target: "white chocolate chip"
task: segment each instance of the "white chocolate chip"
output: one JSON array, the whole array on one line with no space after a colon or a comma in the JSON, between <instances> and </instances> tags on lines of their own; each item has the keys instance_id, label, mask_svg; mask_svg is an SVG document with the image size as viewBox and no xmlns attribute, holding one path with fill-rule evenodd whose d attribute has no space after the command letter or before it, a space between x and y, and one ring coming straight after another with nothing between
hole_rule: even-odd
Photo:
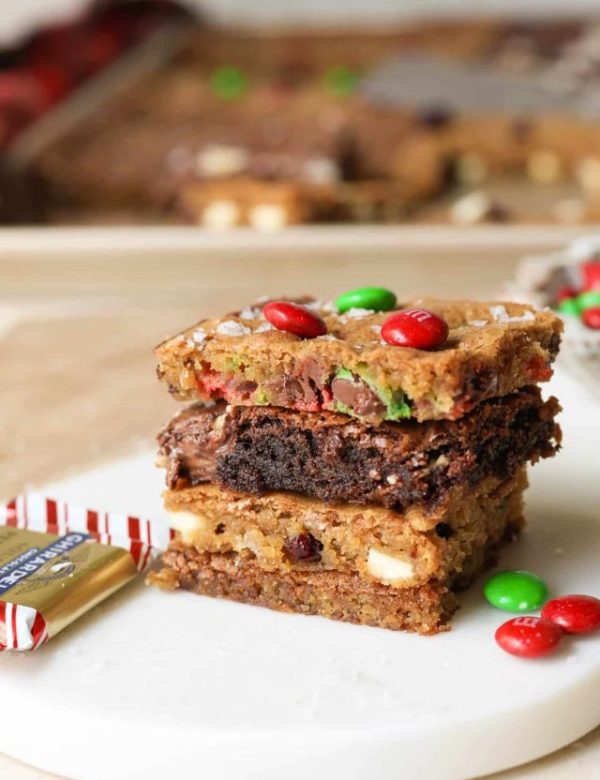
<instances>
[{"instance_id":1,"label":"white chocolate chip","mask_svg":"<svg viewBox=\"0 0 600 780\"><path fill-rule=\"evenodd\" d=\"M592 195L596 195L600 193L600 158L596 157L585 157L578 163L575 173L576 179L584 190Z\"/></svg>"},{"instance_id":2,"label":"white chocolate chip","mask_svg":"<svg viewBox=\"0 0 600 780\"><path fill-rule=\"evenodd\" d=\"M274 326L270 323L268 322L264 322L256 328L255 332L257 333L261 333L270 331L275 330Z\"/></svg>"},{"instance_id":3,"label":"white chocolate chip","mask_svg":"<svg viewBox=\"0 0 600 780\"><path fill-rule=\"evenodd\" d=\"M398 480L398 476L394 474L393 474L386 476L386 480L388 484L392 485L392 486L397 484Z\"/></svg>"},{"instance_id":4,"label":"white chocolate chip","mask_svg":"<svg viewBox=\"0 0 600 780\"><path fill-rule=\"evenodd\" d=\"M560 158L555 152L551 151L540 150L532 153L527 161L527 174L532 181L543 184L550 184L559 180L562 176L562 163Z\"/></svg>"},{"instance_id":5,"label":"white chocolate chip","mask_svg":"<svg viewBox=\"0 0 600 780\"><path fill-rule=\"evenodd\" d=\"M214 229L225 229L233 227L239 223L240 217L240 211L236 203L231 200L216 200L207 204L202 213L202 224L206 227Z\"/></svg>"},{"instance_id":6,"label":"white chocolate chip","mask_svg":"<svg viewBox=\"0 0 600 780\"><path fill-rule=\"evenodd\" d=\"M489 170L487 162L482 156L474 152L468 152L459 157L456 166L456 176L459 182L468 185L474 185L479 184L487 178Z\"/></svg>"},{"instance_id":7,"label":"white chocolate chip","mask_svg":"<svg viewBox=\"0 0 600 780\"><path fill-rule=\"evenodd\" d=\"M321 185L334 184L338 182L340 178L340 172L337 163L332 159L325 157L314 157L306 161L303 167L303 174L305 179L311 183Z\"/></svg>"},{"instance_id":8,"label":"white chocolate chip","mask_svg":"<svg viewBox=\"0 0 600 780\"><path fill-rule=\"evenodd\" d=\"M197 534L205 530L207 525L207 521L206 516L183 510L181 511L174 511L168 512L169 526L181 535L182 541L186 544L191 544Z\"/></svg>"},{"instance_id":9,"label":"white chocolate chip","mask_svg":"<svg viewBox=\"0 0 600 780\"><path fill-rule=\"evenodd\" d=\"M241 323L231 320L229 321L225 321L218 324L215 329L218 334L229 336L237 336L246 335L251 333L251 329Z\"/></svg>"},{"instance_id":10,"label":"white chocolate chip","mask_svg":"<svg viewBox=\"0 0 600 780\"><path fill-rule=\"evenodd\" d=\"M284 207L278 204L259 204L250 209L248 215L248 221L251 226L257 230L269 232L278 230L284 227L288 222L288 215Z\"/></svg>"},{"instance_id":11,"label":"white chocolate chip","mask_svg":"<svg viewBox=\"0 0 600 780\"><path fill-rule=\"evenodd\" d=\"M453 222L462 225L472 225L485 221L492 212L494 205L490 197L485 192L477 191L468 194L460 198L453 203L450 210L450 215Z\"/></svg>"},{"instance_id":12,"label":"white chocolate chip","mask_svg":"<svg viewBox=\"0 0 600 780\"><path fill-rule=\"evenodd\" d=\"M370 548L367 560L367 569L370 575L387 584L394 584L411 579L414 575L414 569L413 565L410 561L389 555L375 548Z\"/></svg>"},{"instance_id":13,"label":"white chocolate chip","mask_svg":"<svg viewBox=\"0 0 600 780\"><path fill-rule=\"evenodd\" d=\"M196 157L196 170L198 174L203 177L209 177L232 176L240 173L247 167L249 159L249 154L244 148L235 146L219 145L216 144L207 146L198 153Z\"/></svg>"},{"instance_id":14,"label":"white chocolate chip","mask_svg":"<svg viewBox=\"0 0 600 780\"><path fill-rule=\"evenodd\" d=\"M586 215L586 206L584 200L577 198L560 199L552 208L552 212L558 221L565 224L576 224L582 221Z\"/></svg>"},{"instance_id":15,"label":"white chocolate chip","mask_svg":"<svg viewBox=\"0 0 600 780\"><path fill-rule=\"evenodd\" d=\"M379 325L372 325L371 327L371 331L375 333L378 336L380 336L381 332L381 326Z\"/></svg>"}]
</instances>

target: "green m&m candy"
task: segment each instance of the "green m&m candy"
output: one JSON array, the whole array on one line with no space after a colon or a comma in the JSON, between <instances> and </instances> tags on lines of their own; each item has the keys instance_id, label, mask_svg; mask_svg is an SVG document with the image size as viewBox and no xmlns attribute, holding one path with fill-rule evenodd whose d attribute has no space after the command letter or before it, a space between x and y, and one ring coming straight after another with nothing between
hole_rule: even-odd
<instances>
[{"instance_id":1,"label":"green m&m candy","mask_svg":"<svg viewBox=\"0 0 600 780\"><path fill-rule=\"evenodd\" d=\"M347 97L357 90L360 80L360 76L356 71L344 66L334 66L327 71L323 78L324 84L327 90L338 97Z\"/></svg>"},{"instance_id":2,"label":"green m&m candy","mask_svg":"<svg viewBox=\"0 0 600 780\"><path fill-rule=\"evenodd\" d=\"M581 311L577 298L565 298L558 303L557 309L561 314L573 316L577 317L580 315Z\"/></svg>"},{"instance_id":3,"label":"green m&m candy","mask_svg":"<svg viewBox=\"0 0 600 780\"><path fill-rule=\"evenodd\" d=\"M580 311L590 308L600 306L600 290L588 290L577 296L576 300Z\"/></svg>"},{"instance_id":4,"label":"green m&m candy","mask_svg":"<svg viewBox=\"0 0 600 780\"><path fill-rule=\"evenodd\" d=\"M495 607L510 612L516 613L533 611L541 607L546 601L548 597L548 590L546 585L538 576L526 571L504 571L490 577L484 587L484 594L487 600Z\"/></svg>"},{"instance_id":5,"label":"green m&m candy","mask_svg":"<svg viewBox=\"0 0 600 780\"><path fill-rule=\"evenodd\" d=\"M362 287L344 293L337 298L335 302L336 307L339 313L343 313L353 308L358 308L376 311L387 311L393 309L396 305L396 295L391 291L382 287Z\"/></svg>"},{"instance_id":6,"label":"green m&m candy","mask_svg":"<svg viewBox=\"0 0 600 780\"><path fill-rule=\"evenodd\" d=\"M216 69L211 76L211 86L214 93L219 97L225 100L233 100L239 98L247 91L248 85L248 78L238 68L231 66L225 66Z\"/></svg>"}]
</instances>

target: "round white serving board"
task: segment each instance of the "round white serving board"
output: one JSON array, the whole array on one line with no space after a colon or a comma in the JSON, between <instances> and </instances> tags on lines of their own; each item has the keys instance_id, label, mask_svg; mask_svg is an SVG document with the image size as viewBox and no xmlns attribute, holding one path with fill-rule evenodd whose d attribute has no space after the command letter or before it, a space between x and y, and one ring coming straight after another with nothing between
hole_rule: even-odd
<instances>
[{"instance_id":1,"label":"round white serving board","mask_svg":"<svg viewBox=\"0 0 600 780\"><path fill-rule=\"evenodd\" d=\"M209 778L215 780L293 780L297 779L463 780L526 762L571 742L600 723L600 636L565 642L558 655L539 661L520 660L502 653L493 642L494 629L509 616L484 603L479 582L463 599L451 632L429 638L275 612L181 593L163 593L136 583L78 622L35 654L4 654L0 659L0 751L61 775L82 780L163 780L167 778ZM580 592L600 595L600 471L598 455L600 409L565 377L556 379L553 389L564 402L565 447L557 458L534 467L528 499L529 532L503 556L502 568L528 568L546 578L553 593ZM89 506L159 515L161 474L154 469L150 453L84 475L48 489L54 494Z\"/></svg>"}]
</instances>

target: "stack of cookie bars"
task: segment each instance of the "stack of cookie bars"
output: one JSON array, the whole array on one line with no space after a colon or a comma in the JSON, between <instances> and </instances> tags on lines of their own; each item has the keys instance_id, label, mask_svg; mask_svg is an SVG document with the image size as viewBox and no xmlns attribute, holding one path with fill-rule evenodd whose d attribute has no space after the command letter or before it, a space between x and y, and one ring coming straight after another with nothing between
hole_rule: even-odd
<instances>
[{"instance_id":1,"label":"stack of cookie bars","mask_svg":"<svg viewBox=\"0 0 600 780\"><path fill-rule=\"evenodd\" d=\"M160 463L167 471L166 508L176 536L164 556L162 569L150 576L153 584L290 611L430 635L446 628L458 605L456 594L495 560L498 549L521 530L527 463L555 454L561 435L554 418L560 408L555 398L543 401L537 383L549 379L560 339L561 321L552 313L521 304L426 300L403 303L399 310L419 308L446 321L448 338L430 350L393 345L382 338L381 325L398 311L351 308L305 298L296 300L296 307L321 323L320 335L304 338L274 324L265 316L264 301L223 317L205 320L157 347L158 373L176 399L189 402L159 434Z\"/></svg>"}]
</instances>

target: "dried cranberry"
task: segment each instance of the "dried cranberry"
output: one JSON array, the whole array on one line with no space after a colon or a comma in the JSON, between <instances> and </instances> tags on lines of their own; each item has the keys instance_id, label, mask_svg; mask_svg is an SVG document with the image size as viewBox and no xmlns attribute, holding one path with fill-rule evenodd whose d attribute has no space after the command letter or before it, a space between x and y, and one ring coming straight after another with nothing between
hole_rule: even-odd
<instances>
[{"instance_id":1,"label":"dried cranberry","mask_svg":"<svg viewBox=\"0 0 600 780\"><path fill-rule=\"evenodd\" d=\"M532 382L548 381L553 376L553 370L549 364L539 356L534 356L527 362L527 371Z\"/></svg>"},{"instance_id":2,"label":"dried cranberry","mask_svg":"<svg viewBox=\"0 0 600 780\"><path fill-rule=\"evenodd\" d=\"M292 563L303 562L317 562L321 560L321 552L323 549L323 544L310 533L303 533L285 540L284 546L283 550Z\"/></svg>"}]
</instances>

